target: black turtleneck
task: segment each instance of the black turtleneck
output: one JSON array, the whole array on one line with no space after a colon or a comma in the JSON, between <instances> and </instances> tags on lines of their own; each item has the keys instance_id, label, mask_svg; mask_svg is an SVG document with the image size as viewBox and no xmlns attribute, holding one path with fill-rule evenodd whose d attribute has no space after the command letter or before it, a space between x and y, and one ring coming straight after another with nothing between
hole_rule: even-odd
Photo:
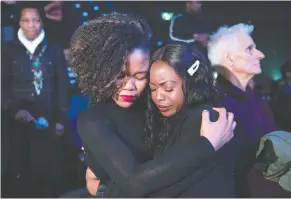
<instances>
[{"instance_id":1,"label":"black turtleneck","mask_svg":"<svg viewBox=\"0 0 291 199\"><path fill-rule=\"evenodd\" d=\"M104 197L146 197L151 193L162 189L177 182L192 173L203 164L203 162L210 159L216 153L208 140L204 137L196 138L200 131L200 125L193 129L193 136L186 140L176 143L160 156L148 161L149 157L149 153L144 146L142 138L143 127L143 112L133 108L122 108L113 103L107 103L103 104L99 104L98 107L86 110L81 115L78 124L78 130L87 151L86 158L89 166L98 177L98 167L102 169L110 179L106 184L107 188ZM172 197L172 195L162 195L165 197ZM98 166L94 165L98 162Z\"/></svg>"}]
</instances>

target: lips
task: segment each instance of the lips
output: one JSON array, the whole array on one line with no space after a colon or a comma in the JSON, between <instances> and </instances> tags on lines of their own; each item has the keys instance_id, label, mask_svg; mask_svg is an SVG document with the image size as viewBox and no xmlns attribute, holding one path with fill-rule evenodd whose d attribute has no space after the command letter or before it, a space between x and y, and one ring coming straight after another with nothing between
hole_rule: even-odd
<instances>
[{"instance_id":1,"label":"lips","mask_svg":"<svg viewBox=\"0 0 291 199\"><path fill-rule=\"evenodd\" d=\"M157 108L162 112L165 112L169 110L170 108L170 106L158 105L157 104Z\"/></svg>"},{"instance_id":2,"label":"lips","mask_svg":"<svg viewBox=\"0 0 291 199\"><path fill-rule=\"evenodd\" d=\"M133 102L134 101L136 97L135 96L127 95L120 95L120 97L123 101L128 102Z\"/></svg>"}]
</instances>

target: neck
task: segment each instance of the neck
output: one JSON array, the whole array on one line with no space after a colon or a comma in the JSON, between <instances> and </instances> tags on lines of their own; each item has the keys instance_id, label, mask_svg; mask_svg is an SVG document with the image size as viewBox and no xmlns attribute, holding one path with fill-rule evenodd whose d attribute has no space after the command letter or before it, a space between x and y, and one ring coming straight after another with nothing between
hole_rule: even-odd
<instances>
[{"instance_id":1,"label":"neck","mask_svg":"<svg viewBox=\"0 0 291 199\"><path fill-rule=\"evenodd\" d=\"M250 80L251 80L253 76L242 74L236 74L228 70L221 67L220 67L221 69L217 72L229 81L234 85L240 89L244 91L246 91L246 89Z\"/></svg>"}]
</instances>

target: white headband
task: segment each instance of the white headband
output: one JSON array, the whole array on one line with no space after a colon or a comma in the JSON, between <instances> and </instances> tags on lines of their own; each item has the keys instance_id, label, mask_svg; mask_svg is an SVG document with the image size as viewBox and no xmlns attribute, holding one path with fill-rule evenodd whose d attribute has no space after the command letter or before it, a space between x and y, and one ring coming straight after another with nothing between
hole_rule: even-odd
<instances>
[{"instance_id":1,"label":"white headband","mask_svg":"<svg viewBox=\"0 0 291 199\"><path fill-rule=\"evenodd\" d=\"M194 74L198 69L200 65L200 61L198 60L195 61L195 62L187 71L190 76L193 76Z\"/></svg>"}]
</instances>

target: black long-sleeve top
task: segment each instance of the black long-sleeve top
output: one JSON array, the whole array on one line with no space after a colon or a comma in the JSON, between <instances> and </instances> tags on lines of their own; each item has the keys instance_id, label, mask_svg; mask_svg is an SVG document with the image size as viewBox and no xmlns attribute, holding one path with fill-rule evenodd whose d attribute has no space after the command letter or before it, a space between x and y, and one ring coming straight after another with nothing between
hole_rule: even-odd
<instances>
[{"instance_id":1,"label":"black long-sleeve top","mask_svg":"<svg viewBox=\"0 0 291 199\"><path fill-rule=\"evenodd\" d=\"M234 143L232 139L231 141L218 150L213 157L201 163L200 167L192 171L188 176L177 182L165 188L150 194L149 197L167 197L190 198L202 198L206 197L213 198L224 198L235 197L234 165ZM197 140L200 138L200 133L198 133L201 125L203 110L208 110L210 113L210 120L213 122L218 119L218 113L209 106L190 106L192 107L187 107L182 110L175 116L169 119L171 124L177 126L173 131L165 147L164 147L162 155L181 143L189 144L193 144L196 152L204 153L203 148L193 142L193 138ZM183 156L182 152L180 156Z\"/></svg>"},{"instance_id":2,"label":"black long-sleeve top","mask_svg":"<svg viewBox=\"0 0 291 199\"><path fill-rule=\"evenodd\" d=\"M146 197L151 193L158 191L180 181L184 178L193 173L206 161L214 157L215 151L210 142L204 137L200 136L200 125L193 125L192 133L187 140L182 140L168 149L159 157L147 162L142 163L147 159L143 157L144 150L142 142L143 122L143 112L137 111L132 108L119 108L116 104L110 103L108 104L100 104L97 108L87 110L82 113L78 122L78 130L87 151L86 156L88 165L97 176L106 176L101 172L105 172L111 179L106 183L107 187L104 197ZM169 194L163 197L171 197Z\"/></svg>"}]
</instances>

